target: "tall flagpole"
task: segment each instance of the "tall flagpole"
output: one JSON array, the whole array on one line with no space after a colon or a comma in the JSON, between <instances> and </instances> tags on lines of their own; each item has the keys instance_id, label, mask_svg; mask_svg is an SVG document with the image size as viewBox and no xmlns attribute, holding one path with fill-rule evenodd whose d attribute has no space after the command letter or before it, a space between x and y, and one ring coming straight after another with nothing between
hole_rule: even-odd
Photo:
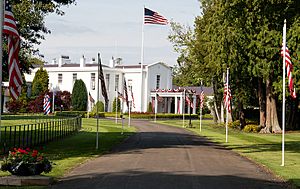
<instances>
[{"instance_id":1,"label":"tall flagpole","mask_svg":"<svg viewBox=\"0 0 300 189\"><path fill-rule=\"evenodd\" d=\"M144 55L144 21L145 9L145 5L143 8L143 14L142 19L143 17L142 24L142 35L141 50L141 112L143 112L143 71Z\"/></svg>"},{"instance_id":2,"label":"tall flagpole","mask_svg":"<svg viewBox=\"0 0 300 189\"><path fill-rule=\"evenodd\" d=\"M201 99L203 97L201 97L203 89L203 82L201 79L201 87L200 100L200 133L202 130L202 111L201 102L202 104Z\"/></svg>"},{"instance_id":3,"label":"tall flagpole","mask_svg":"<svg viewBox=\"0 0 300 189\"><path fill-rule=\"evenodd\" d=\"M2 126L1 122L2 116L2 110L3 112L2 107L2 80L3 70L2 66L3 62L2 56L3 58L3 39L2 41L3 29L4 13L4 5L5 1L3 1L5 0L1 1L0 6L0 12L1 10L0 16L1 14L0 20L1 18L0 23L1 21L0 26L1 24L0 31L0 75L1 73L0 80L0 143L2 139L1 138L1 132Z\"/></svg>"},{"instance_id":4,"label":"tall flagpole","mask_svg":"<svg viewBox=\"0 0 300 189\"><path fill-rule=\"evenodd\" d=\"M226 92L227 90L226 94L227 92L226 96L226 100L225 101L227 104L224 105L226 105L226 143L228 142L228 105L227 105L229 103L229 68L227 68L227 76L226 78L227 88Z\"/></svg>"},{"instance_id":5,"label":"tall flagpole","mask_svg":"<svg viewBox=\"0 0 300 189\"><path fill-rule=\"evenodd\" d=\"M100 87L99 87L100 71L100 63L99 61L100 57L100 53L98 53L98 70L97 85L97 100L96 104L97 120L97 126L96 141L96 149L98 149L99 145L99 113L98 104L97 104L99 101L99 91Z\"/></svg>"},{"instance_id":6,"label":"tall flagpole","mask_svg":"<svg viewBox=\"0 0 300 189\"><path fill-rule=\"evenodd\" d=\"M183 126L181 127L185 127L185 114L184 116L185 112L185 103L186 99L184 98L186 98L185 93L186 95L186 90L184 87L184 93L183 97L184 97L182 101L182 106L183 120Z\"/></svg>"},{"instance_id":7,"label":"tall flagpole","mask_svg":"<svg viewBox=\"0 0 300 189\"><path fill-rule=\"evenodd\" d=\"M284 166L285 160L285 155L284 157L285 149L285 82L286 74L285 76L286 69L285 71L286 57L286 19L284 20L283 35L283 95L282 112L282 162L281 166Z\"/></svg>"},{"instance_id":8,"label":"tall flagpole","mask_svg":"<svg viewBox=\"0 0 300 189\"><path fill-rule=\"evenodd\" d=\"M157 91L155 94L155 109L154 114L155 112L155 118L154 120L156 123L157 119L157 104L158 106L157 99Z\"/></svg>"},{"instance_id":9,"label":"tall flagpole","mask_svg":"<svg viewBox=\"0 0 300 189\"><path fill-rule=\"evenodd\" d=\"M128 121L128 125L130 128L131 122L131 101L129 101L129 105L128 109L129 109L128 113L129 113Z\"/></svg>"},{"instance_id":10,"label":"tall flagpole","mask_svg":"<svg viewBox=\"0 0 300 189\"><path fill-rule=\"evenodd\" d=\"M116 88L116 94L115 92L116 98L115 96L116 100L116 105L115 109L116 107L116 112L115 123L118 123L118 119L117 121L118 117L117 119L118 115L118 92Z\"/></svg>"}]
</instances>

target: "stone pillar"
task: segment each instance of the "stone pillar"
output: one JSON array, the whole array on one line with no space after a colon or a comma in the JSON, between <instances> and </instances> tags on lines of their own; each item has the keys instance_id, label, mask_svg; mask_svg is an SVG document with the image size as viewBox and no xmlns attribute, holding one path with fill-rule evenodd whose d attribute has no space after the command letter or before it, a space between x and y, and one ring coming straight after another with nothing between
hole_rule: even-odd
<instances>
[{"instance_id":1,"label":"stone pillar","mask_svg":"<svg viewBox=\"0 0 300 189\"><path fill-rule=\"evenodd\" d=\"M196 114L196 95L193 95L193 114Z\"/></svg>"},{"instance_id":2,"label":"stone pillar","mask_svg":"<svg viewBox=\"0 0 300 189\"><path fill-rule=\"evenodd\" d=\"M178 97L176 95L174 99L175 99L175 109L174 113L177 114L178 114Z\"/></svg>"}]
</instances>

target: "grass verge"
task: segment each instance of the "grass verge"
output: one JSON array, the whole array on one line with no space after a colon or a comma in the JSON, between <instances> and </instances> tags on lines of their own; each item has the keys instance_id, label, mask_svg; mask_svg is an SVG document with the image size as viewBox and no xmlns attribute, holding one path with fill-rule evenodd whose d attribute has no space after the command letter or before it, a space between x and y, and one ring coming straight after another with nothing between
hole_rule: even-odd
<instances>
[{"instance_id":1,"label":"grass verge","mask_svg":"<svg viewBox=\"0 0 300 189\"><path fill-rule=\"evenodd\" d=\"M82 130L77 134L66 138L62 140L50 143L43 147L42 152L52 161L56 164L51 172L44 175L51 176L57 178L62 177L66 173L86 160L91 158L96 157L109 151L115 146L120 143L126 138L135 133L135 129L132 127L124 127L124 131L121 135L122 129L120 123L116 124L111 120L106 120L100 119L99 124L99 148L100 149L96 150L96 133L97 129L96 124L97 119L83 119ZM0 176L4 176L9 174L0 171Z\"/></svg>"},{"instance_id":2,"label":"grass verge","mask_svg":"<svg viewBox=\"0 0 300 189\"><path fill-rule=\"evenodd\" d=\"M300 132L287 132L285 135L285 167L281 166L281 153L282 155L281 146L281 142L282 138L281 134L269 134L247 133L236 130L229 129L228 139L228 143L225 142L225 127L215 126L211 120L202 120L202 131L200 132L199 120L192 120L193 128L186 128L189 130L197 134L208 138L213 141L221 144L228 148L233 150L246 157L260 164L268 169L276 175L285 180L292 183L300 188ZM182 127L182 120L170 120L166 121L157 121L160 123L173 126ZM188 122L186 119L186 125Z\"/></svg>"}]
</instances>

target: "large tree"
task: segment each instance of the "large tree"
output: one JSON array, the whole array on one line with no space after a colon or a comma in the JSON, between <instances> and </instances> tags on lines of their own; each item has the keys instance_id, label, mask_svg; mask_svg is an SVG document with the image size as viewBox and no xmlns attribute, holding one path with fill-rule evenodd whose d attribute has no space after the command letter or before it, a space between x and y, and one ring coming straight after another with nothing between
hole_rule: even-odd
<instances>
[{"instance_id":1,"label":"large tree","mask_svg":"<svg viewBox=\"0 0 300 189\"><path fill-rule=\"evenodd\" d=\"M85 83L80 79L81 80L76 80L73 87L71 99L72 105L73 110L78 111L86 111L87 109L88 98L87 89Z\"/></svg>"},{"instance_id":2,"label":"large tree","mask_svg":"<svg viewBox=\"0 0 300 189\"><path fill-rule=\"evenodd\" d=\"M49 77L47 71L41 67L40 68L35 74L32 84L32 96L37 96L48 91L49 79Z\"/></svg>"}]
</instances>

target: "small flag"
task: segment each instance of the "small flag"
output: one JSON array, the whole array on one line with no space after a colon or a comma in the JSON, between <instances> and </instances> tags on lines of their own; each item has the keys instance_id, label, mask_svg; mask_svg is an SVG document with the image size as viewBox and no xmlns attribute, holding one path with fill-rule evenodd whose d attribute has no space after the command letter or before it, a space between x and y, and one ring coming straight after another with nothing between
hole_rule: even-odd
<instances>
[{"instance_id":1,"label":"small flag","mask_svg":"<svg viewBox=\"0 0 300 189\"><path fill-rule=\"evenodd\" d=\"M157 94L155 95L157 95L157 99L159 102L163 102L163 97L162 97Z\"/></svg>"},{"instance_id":2,"label":"small flag","mask_svg":"<svg viewBox=\"0 0 300 189\"><path fill-rule=\"evenodd\" d=\"M106 103L108 103L108 97L107 93L106 88L104 77L103 70L102 71L102 66L100 56L99 54L98 59L98 60L100 68L100 73L97 74L99 74L99 78L101 82L101 86L102 96L103 96Z\"/></svg>"},{"instance_id":3,"label":"small flag","mask_svg":"<svg viewBox=\"0 0 300 189\"><path fill-rule=\"evenodd\" d=\"M285 60L287 73L288 81L288 85L291 96L291 97L295 99L296 98L296 94L295 89L293 85L293 80L292 76L293 66L291 60L290 53L288 49L288 47L286 47L285 52ZM282 47L281 52L281 56L284 57L284 47Z\"/></svg>"},{"instance_id":4,"label":"small flag","mask_svg":"<svg viewBox=\"0 0 300 189\"><path fill-rule=\"evenodd\" d=\"M147 8L144 8L144 24L153 24L166 25L168 24L168 20L167 19L156 12L153 11Z\"/></svg>"},{"instance_id":5,"label":"small flag","mask_svg":"<svg viewBox=\"0 0 300 189\"><path fill-rule=\"evenodd\" d=\"M119 92L118 93L118 98L123 100L124 102L126 100L123 95Z\"/></svg>"},{"instance_id":6,"label":"small flag","mask_svg":"<svg viewBox=\"0 0 300 189\"><path fill-rule=\"evenodd\" d=\"M152 111L154 114L155 110L155 98L152 98Z\"/></svg>"},{"instance_id":7,"label":"small flag","mask_svg":"<svg viewBox=\"0 0 300 189\"><path fill-rule=\"evenodd\" d=\"M200 100L200 108L203 109L204 103L204 99L205 97L204 92L202 87L201 86Z\"/></svg>"},{"instance_id":8,"label":"small flag","mask_svg":"<svg viewBox=\"0 0 300 189\"><path fill-rule=\"evenodd\" d=\"M132 106L135 108L134 98L133 93L133 91L131 87L131 94L132 102Z\"/></svg>"},{"instance_id":9,"label":"small flag","mask_svg":"<svg viewBox=\"0 0 300 189\"><path fill-rule=\"evenodd\" d=\"M224 85L224 95L223 99L225 108L227 109L229 113L231 112L231 108L230 103L231 105L231 100L232 96L231 95L231 91L229 85L228 86L226 82ZM227 93L228 90L228 95Z\"/></svg>"},{"instance_id":10,"label":"small flag","mask_svg":"<svg viewBox=\"0 0 300 189\"><path fill-rule=\"evenodd\" d=\"M90 93L89 94L89 100L93 105L95 102L95 101Z\"/></svg>"},{"instance_id":11,"label":"small flag","mask_svg":"<svg viewBox=\"0 0 300 189\"><path fill-rule=\"evenodd\" d=\"M44 98L43 107L44 115L48 115L50 112L50 105L51 107L50 103L50 99L49 95L45 95Z\"/></svg>"},{"instance_id":12,"label":"small flag","mask_svg":"<svg viewBox=\"0 0 300 189\"><path fill-rule=\"evenodd\" d=\"M186 101L188 104L188 106L189 104L191 108L193 108L193 104L188 96L186 96Z\"/></svg>"},{"instance_id":13,"label":"small flag","mask_svg":"<svg viewBox=\"0 0 300 189\"><path fill-rule=\"evenodd\" d=\"M11 97L15 100L20 96L21 92L21 87L23 83L18 56L20 48L20 37L17 28L11 5L8 0L5 3L4 20L3 29L3 33L7 35L8 43L8 54L9 76L9 89Z\"/></svg>"},{"instance_id":14,"label":"small flag","mask_svg":"<svg viewBox=\"0 0 300 189\"><path fill-rule=\"evenodd\" d=\"M128 94L126 80L124 77L124 81L123 88L125 93L124 98L126 102L127 107L129 107L128 98Z\"/></svg>"}]
</instances>

